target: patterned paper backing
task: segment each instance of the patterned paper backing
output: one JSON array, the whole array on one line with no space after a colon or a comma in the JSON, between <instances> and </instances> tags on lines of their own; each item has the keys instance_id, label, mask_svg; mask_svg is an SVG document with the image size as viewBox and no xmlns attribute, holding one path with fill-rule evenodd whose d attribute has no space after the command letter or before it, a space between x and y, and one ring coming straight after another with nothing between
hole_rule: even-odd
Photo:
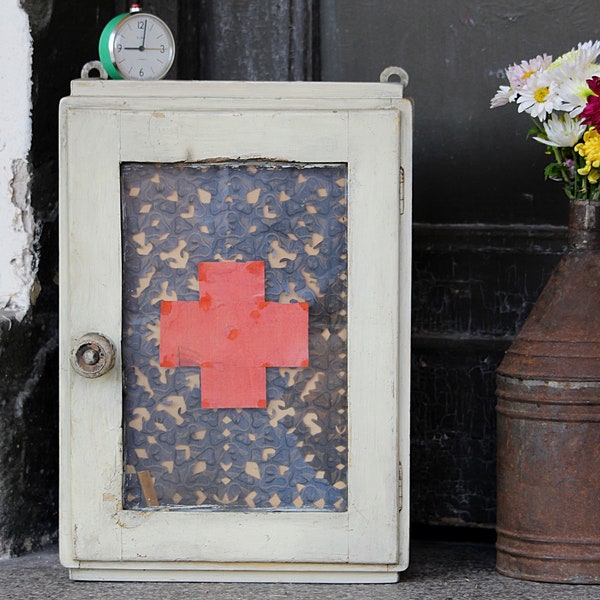
<instances>
[{"instance_id":1,"label":"patterned paper backing","mask_svg":"<svg viewBox=\"0 0 600 600\"><path fill-rule=\"evenodd\" d=\"M216 510L347 510L347 242L346 165L291 165L286 163L160 164L122 164L123 256L123 342L125 451L124 507L132 510L164 505L189 510L200 507ZM267 409L203 409L200 391L200 367L163 368L159 366L160 306L163 300L197 301L199 296L198 263L204 261L265 261L265 301L285 303L304 301L309 303L309 366L305 368L267 368Z\"/></svg>"}]
</instances>

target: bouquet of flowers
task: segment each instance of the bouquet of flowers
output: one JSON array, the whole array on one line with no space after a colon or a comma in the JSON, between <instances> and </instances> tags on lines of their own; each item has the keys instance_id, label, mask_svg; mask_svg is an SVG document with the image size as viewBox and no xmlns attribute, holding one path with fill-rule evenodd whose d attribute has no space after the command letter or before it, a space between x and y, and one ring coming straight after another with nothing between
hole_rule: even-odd
<instances>
[{"instance_id":1,"label":"bouquet of flowers","mask_svg":"<svg viewBox=\"0 0 600 600\"><path fill-rule=\"evenodd\" d=\"M530 132L535 140L546 146L547 153L554 159L545 169L545 178L563 182L566 194L571 199L599 199L600 192L600 65L595 62L600 52L600 41L589 41L578 46L555 60L546 54L508 67L506 73L509 85L502 85L490 102L492 109L516 101L519 112L529 113L535 125Z\"/></svg>"}]
</instances>

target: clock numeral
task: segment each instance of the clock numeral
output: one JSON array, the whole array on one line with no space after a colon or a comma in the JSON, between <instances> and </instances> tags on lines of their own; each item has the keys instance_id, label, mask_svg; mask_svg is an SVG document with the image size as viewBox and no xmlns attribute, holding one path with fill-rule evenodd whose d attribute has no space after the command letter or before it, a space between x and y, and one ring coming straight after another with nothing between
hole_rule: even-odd
<instances>
[{"instance_id":1,"label":"clock numeral","mask_svg":"<svg viewBox=\"0 0 600 600\"><path fill-rule=\"evenodd\" d=\"M140 68L139 72L139 76L142 77L144 76L144 72L143 68Z\"/></svg>"},{"instance_id":2,"label":"clock numeral","mask_svg":"<svg viewBox=\"0 0 600 600\"><path fill-rule=\"evenodd\" d=\"M144 21L138 21L137 24L138 29L143 30L145 28Z\"/></svg>"},{"instance_id":3,"label":"clock numeral","mask_svg":"<svg viewBox=\"0 0 600 600\"><path fill-rule=\"evenodd\" d=\"M118 44L116 47L118 52L121 52L123 47L122 44Z\"/></svg>"},{"instance_id":4,"label":"clock numeral","mask_svg":"<svg viewBox=\"0 0 600 600\"><path fill-rule=\"evenodd\" d=\"M160 52L163 53L165 52L165 47L166 46L162 45L160 47Z\"/></svg>"}]
</instances>

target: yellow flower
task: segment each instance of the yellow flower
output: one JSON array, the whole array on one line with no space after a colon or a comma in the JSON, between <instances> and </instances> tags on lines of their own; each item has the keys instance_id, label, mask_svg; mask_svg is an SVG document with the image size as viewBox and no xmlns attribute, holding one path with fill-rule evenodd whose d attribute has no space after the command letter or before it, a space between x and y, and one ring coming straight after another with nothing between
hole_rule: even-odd
<instances>
[{"instance_id":1,"label":"yellow flower","mask_svg":"<svg viewBox=\"0 0 600 600\"><path fill-rule=\"evenodd\" d=\"M596 129L592 127L583 136L584 142L577 144L574 149L585 159L586 163L584 167L577 170L579 174L587 177L591 184L596 184L600 179L600 134Z\"/></svg>"}]
</instances>

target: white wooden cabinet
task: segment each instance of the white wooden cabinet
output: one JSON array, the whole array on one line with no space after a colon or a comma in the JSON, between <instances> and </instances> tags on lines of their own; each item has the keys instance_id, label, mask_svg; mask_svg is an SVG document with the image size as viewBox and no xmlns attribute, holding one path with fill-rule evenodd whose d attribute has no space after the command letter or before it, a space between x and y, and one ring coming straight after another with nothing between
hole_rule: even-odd
<instances>
[{"instance_id":1,"label":"white wooden cabinet","mask_svg":"<svg viewBox=\"0 0 600 600\"><path fill-rule=\"evenodd\" d=\"M411 172L412 109L399 84L180 82L147 83L79 80L60 105L61 465L60 558L75 579L394 582L408 562L408 512ZM241 345L248 319L236 324L246 305L235 299L224 326L235 350L213 358L215 339L206 302L217 288L226 302L248 292L260 308L302 302L308 314L306 322L273 321L266 331L278 358L258 357L258 367L243 362L255 349ZM106 351L84 336L99 332L115 345L114 367L98 378L81 376L72 363L93 372ZM251 267L259 270L260 290L237 279ZM252 387L260 399L257 408L235 403ZM210 283L215 264L235 263L216 283ZM309 359L282 357L279 349L293 345ZM166 337L178 339L170 355ZM264 314L249 310L255 321Z\"/></svg>"}]
</instances>

